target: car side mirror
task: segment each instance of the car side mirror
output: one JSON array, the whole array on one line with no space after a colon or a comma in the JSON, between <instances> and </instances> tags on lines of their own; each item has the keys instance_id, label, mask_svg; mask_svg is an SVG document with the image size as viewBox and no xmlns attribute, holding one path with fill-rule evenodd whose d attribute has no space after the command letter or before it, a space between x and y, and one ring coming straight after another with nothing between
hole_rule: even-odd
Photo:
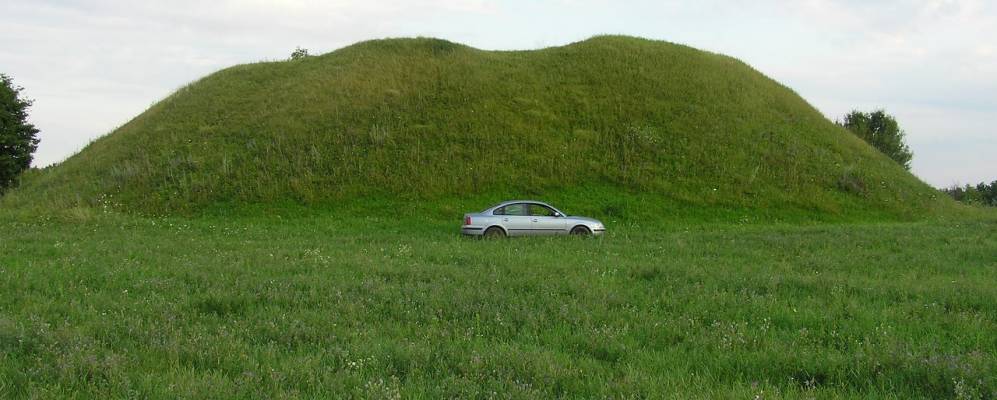
<instances>
[{"instance_id":1,"label":"car side mirror","mask_svg":"<svg viewBox=\"0 0 997 400\"><path fill-rule=\"evenodd\" d=\"M555 212L554 215L554 216L558 218L563 217L565 216L559 212Z\"/></svg>"}]
</instances>

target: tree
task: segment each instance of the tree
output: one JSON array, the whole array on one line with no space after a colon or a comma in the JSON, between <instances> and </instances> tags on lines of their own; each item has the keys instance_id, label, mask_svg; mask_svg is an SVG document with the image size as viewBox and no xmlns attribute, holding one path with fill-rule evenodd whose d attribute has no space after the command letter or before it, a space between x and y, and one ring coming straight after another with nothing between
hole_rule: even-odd
<instances>
[{"instance_id":1,"label":"tree","mask_svg":"<svg viewBox=\"0 0 997 400\"><path fill-rule=\"evenodd\" d=\"M858 111L853 111L844 117L844 121L838 123L855 134L907 169L910 170L910 162L913 155L906 143L904 142L905 134L900 128L895 118L881 110L870 113L866 113Z\"/></svg>"},{"instance_id":2,"label":"tree","mask_svg":"<svg viewBox=\"0 0 997 400\"><path fill-rule=\"evenodd\" d=\"M976 188L979 193L980 191L982 202L986 205L993 206L997 206L997 180L995 180L988 185L984 182L979 183Z\"/></svg>"},{"instance_id":3,"label":"tree","mask_svg":"<svg viewBox=\"0 0 997 400\"><path fill-rule=\"evenodd\" d=\"M291 53L290 59L292 60L296 60L304 58L311 56L310 55L307 49L299 47L295 47L297 48Z\"/></svg>"},{"instance_id":4,"label":"tree","mask_svg":"<svg viewBox=\"0 0 997 400\"><path fill-rule=\"evenodd\" d=\"M0 195L14 185L19 174L30 167L33 153L36 151L39 140L36 135L39 131L31 124L27 122L28 110L33 101L21 97L21 92L23 88L15 86L11 78L4 74L0 74Z\"/></svg>"}]
</instances>

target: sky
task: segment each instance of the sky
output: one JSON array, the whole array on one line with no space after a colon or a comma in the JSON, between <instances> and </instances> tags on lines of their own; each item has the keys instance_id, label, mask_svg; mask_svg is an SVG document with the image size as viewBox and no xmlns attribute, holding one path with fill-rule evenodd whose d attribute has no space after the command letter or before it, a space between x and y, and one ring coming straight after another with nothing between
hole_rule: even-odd
<instances>
[{"instance_id":1,"label":"sky","mask_svg":"<svg viewBox=\"0 0 997 400\"><path fill-rule=\"evenodd\" d=\"M421 0L403 1L347 0L196 0L5 0L0 3L0 72L9 75L34 102L30 119L41 131L34 166L44 166L64 160L94 139L110 132L182 86L221 68L248 62L285 59L298 46L318 55L363 40L392 37L437 37L483 49L533 49L567 44L601 34L624 34L679 43L739 58L798 93L833 121L854 109L870 111L881 108L898 118L913 154L912 171L923 180L938 187L997 179L997 107L997 2L986 0L908 0L604 1L600 0L496 1Z\"/></svg>"}]
</instances>

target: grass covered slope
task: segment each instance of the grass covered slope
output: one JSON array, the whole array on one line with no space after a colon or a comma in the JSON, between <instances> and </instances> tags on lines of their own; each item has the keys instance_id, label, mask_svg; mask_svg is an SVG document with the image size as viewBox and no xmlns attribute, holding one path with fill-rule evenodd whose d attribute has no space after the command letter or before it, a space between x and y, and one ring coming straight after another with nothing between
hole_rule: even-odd
<instances>
[{"instance_id":1,"label":"grass covered slope","mask_svg":"<svg viewBox=\"0 0 997 400\"><path fill-rule=\"evenodd\" d=\"M437 39L398 39L363 42L317 57L295 61L248 64L225 69L184 88L59 165L29 176L6 202L66 206L112 204L133 212L156 213L201 211L223 202L316 204L371 197L431 199L457 198L471 192L507 197L560 193L571 206L574 187L595 187L641 195L691 207L794 209L830 214L867 211L898 216L919 215L941 203L935 191L855 137L831 123L795 93L733 58L659 41L609 36L544 50L501 52L483 51Z\"/></svg>"}]
</instances>

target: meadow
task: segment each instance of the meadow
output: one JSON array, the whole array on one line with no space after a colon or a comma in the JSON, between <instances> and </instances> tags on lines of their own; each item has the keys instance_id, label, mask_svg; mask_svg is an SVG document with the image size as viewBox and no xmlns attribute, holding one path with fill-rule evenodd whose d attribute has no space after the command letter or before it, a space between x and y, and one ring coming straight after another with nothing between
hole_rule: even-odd
<instances>
[{"instance_id":1,"label":"meadow","mask_svg":"<svg viewBox=\"0 0 997 400\"><path fill-rule=\"evenodd\" d=\"M408 217L399 221L374 214L331 212L152 218L100 212L34 218L0 211L0 392L3 398L938 398L989 399L997 397L997 222L993 216L938 218L915 222L780 224L635 223L608 220L609 234L601 238L522 238L487 242L459 237L456 219Z\"/></svg>"}]
</instances>

